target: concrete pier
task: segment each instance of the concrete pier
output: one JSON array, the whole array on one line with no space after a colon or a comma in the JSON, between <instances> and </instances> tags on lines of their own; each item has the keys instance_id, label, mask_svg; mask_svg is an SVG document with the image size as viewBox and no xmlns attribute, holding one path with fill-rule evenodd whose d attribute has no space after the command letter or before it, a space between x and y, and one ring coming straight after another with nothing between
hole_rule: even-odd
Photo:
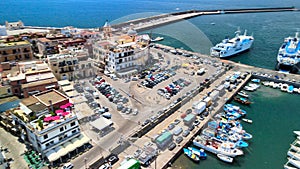
<instances>
[{"instance_id":1,"label":"concrete pier","mask_svg":"<svg viewBox=\"0 0 300 169\"><path fill-rule=\"evenodd\" d=\"M299 11L297 8L293 7L278 7L274 8L254 8L232 9L227 9L205 10L191 10L173 13L165 14L158 15L149 17L132 20L118 24L112 25L114 32L122 31L120 30L124 29L129 29L129 27L133 27L136 31L143 31L151 29L168 24L195 17L203 15L213 15L228 14L249 13L271 12L278 12L295 11Z\"/></svg>"}]
</instances>

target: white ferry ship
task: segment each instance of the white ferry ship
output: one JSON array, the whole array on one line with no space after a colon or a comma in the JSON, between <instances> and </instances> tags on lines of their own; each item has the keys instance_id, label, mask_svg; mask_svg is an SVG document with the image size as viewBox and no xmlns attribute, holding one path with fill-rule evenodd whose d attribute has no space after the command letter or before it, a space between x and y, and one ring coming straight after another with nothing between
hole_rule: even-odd
<instances>
[{"instance_id":1,"label":"white ferry ship","mask_svg":"<svg viewBox=\"0 0 300 169\"><path fill-rule=\"evenodd\" d=\"M278 52L277 59L276 70L281 70L288 71L292 73L297 73L299 68L300 56L300 40L298 36L298 32L296 32L295 37L289 37L284 39L284 43L281 46Z\"/></svg>"},{"instance_id":2,"label":"white ferry ship","mask_svg":"<svg viewBox=\"0 0 300 169\"><path fill-rule=\"evenodd\" d=\"M241 31L239 29L235 32L236 34L236 36L234 38L230 39L227 38L222 41L222 42L217 44L213 47L210 49L211 56L223 58L229 57L237 54L247 50L251 47L254 40L254 38L251 34L251 36L247 35L247 31L246 29L243 35L240 35Z\"/></svg>"}]
</instances>

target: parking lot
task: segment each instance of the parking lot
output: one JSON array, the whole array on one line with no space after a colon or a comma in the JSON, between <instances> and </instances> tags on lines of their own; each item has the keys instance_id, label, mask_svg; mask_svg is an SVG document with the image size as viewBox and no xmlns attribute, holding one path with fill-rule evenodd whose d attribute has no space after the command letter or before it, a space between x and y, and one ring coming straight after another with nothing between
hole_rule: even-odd
<instances>
[{"instance_id":1,"label":"parking lot","mask_svg":"<svg viewBox=\"0 0 300 169\"><path fill-rule=\"evenodd\" d=\"M176 55L169 52L165 52L160 49L151 48L150 52L155 60L154 66L146 69L144 74L139 74L133 77L125 79L112 78L105 75L101 75L90 79L80 80L74 87L77 92L87 100L78 106L83 107L85 112L91 112L87 116L94 114L105 115L102 113L110 113L109 119L113 121L113 126L110 132L100 136L98 132L92 131L88 121L82 125L83 131L100 147L110 153L112 149L119 144L110 140L118 140L131 134L143 126L154 121L166 110L173 106L192 91L194 91L199 85L204 83L221 71L222 66L218 63L198 56L190 55ZM187 134L189 127L182 127L181 131L175 139L179 144L184 137L182 133ZM178 129L177 124L172 124L169 128ZM200 75L196 73L199 69L206 70ZM155 84L150 87L145 84Z\"/></svg>"}]
</instances>

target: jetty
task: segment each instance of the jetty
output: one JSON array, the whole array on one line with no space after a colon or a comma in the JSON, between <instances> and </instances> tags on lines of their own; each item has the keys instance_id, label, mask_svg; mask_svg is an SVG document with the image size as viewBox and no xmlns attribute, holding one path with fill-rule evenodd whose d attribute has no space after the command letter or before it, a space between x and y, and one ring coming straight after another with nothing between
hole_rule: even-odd
<instances>
[{"instance_id":1,"label":"jetty","mask_svg":"<svg viewBox=\"0 0 300 169\"><path fill-rule=\"evenodd\" d=\"M285 7L263 8L252 8L230 9L226 9L204 10L191 10L179 12L164 14L157 15L143 18L136 19L117 24L112 25L114 32L119 32L125 29L133 28L137 31L143 31L151 29L176 22L204 15L216 15L231 14L252 13L273 12L299 11L300 10L296 8L292 6L293 7Z\"/></svg>"}]
</instances>

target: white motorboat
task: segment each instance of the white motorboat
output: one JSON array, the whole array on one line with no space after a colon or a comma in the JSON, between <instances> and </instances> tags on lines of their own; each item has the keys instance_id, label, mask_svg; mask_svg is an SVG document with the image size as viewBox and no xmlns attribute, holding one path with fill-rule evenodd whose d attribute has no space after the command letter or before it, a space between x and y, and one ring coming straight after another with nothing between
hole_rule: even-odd
<instances>
[{"instance_id":1,"label":"white motorboat","mask_svg":"<svg viewBox=\"0 0 300 169\"><path fill-rule=\"evenodd\" d=\"M235 32L236 34L237 35L233 38L232 39L226 38L220 43L216 44L215 46L210 49L210 53L212 57L213 56L223 58L229 57L250 49L251 46L254 40L254 37L252 36L247 35L247 31L245 29L244 35L240 35L241 31L239 29Z\"/></svg>"},{"instance_id":2,"label":"white motorboat","mask_svg":"<svg viewBox=\"0 0 300 169\"><path fill-rule=\"evenodd\" d=\"M269 86L270 82L269 81L265 81L261 83L265 86Z\"/></svg>"},{"instance_id":3,"label":"white motorboat","mask_svg":"<svg viewBox=\"0 0 300 169\"><path fill-rule=\"evenodd\" d=\"M251 124L252 122L252 120L250 119L243 118L242 120L246 122Z\"/></svg>"},{"instance_id":4,"label":"white motorboat","mask_svg":"<svg viewBox=\"0 0 300 169\"><path fill-rule=\"evenodd\" d=\"M251 88L252 87L256 89L257 89L261 86L258 84L250 83L248 84Z\"/></svg>"},{"instance_id":5,"label":"white motorboat","mask_svg":"<svg viewBox=\"0 0 300 169\"><path fill-rule=\"evenodd\" d=\"M217 157L221 160L225 162L232 163L233 162L233 158L222 154L217 154Z\"/></svg>"},{"instance_id":6,"label":"white motorboat","mask_svg":"<svg viewBox=\"0 0 300 169\"><path fill-rule=\"evenodd\" d=\"M151 39L151 42L155 42L164 40L164 38L162 37L156 37L155 39Z\"/></svg>"},{"instance_id":7,"label":"white motorboat","mask_svg":"<svg viewBox=\"0 0 300 169\"><path fill-rule=\"evenodd\" d=\"M199 134L193 141L193 145L215 154L223 154L230 157L234 157L236 156L243 155L243 151L239 149L235 148L235 146L233 143L227 142L220 142L216 140L207 139L202 137Z\"/></svg>"},{"instance_id":8,"label":"white motorboat","mask_svg":"<svg viewBox=\"0 0 300 169\"><path fill-rule=\"evenodd\" d=\"M248 86L246 86L245 85L244 90L249 91L255 91L256 89L252 87Z\"/></svg>"},{"instance_id":9,"label":"white motorboat","mask_svg":"<svg viewBox=\"0 0 300 169\"><path fill-rule=\"evenodd\" d=\"M288 150L287 155L293 159L298 160L300 160L300 154L299 153L291 152L293 151L289 151Z\"/></svg>"},{"instance_id":10,"label":"white motorboat","mask_svg":"<svg viewBox=\"0 0 300 169\"><path fill-rule=\"evenodd\" d=\"M286 164L285 166L284 164L284 169L297 169L297 168L289 166Z\"/></svg>"},{"instance_id":11,"label":"white motorboat","mask_svg":"<svg viewBox=\"0 0 300 169\"><path fill-rule=\"evenodd\" d=\"M293 91L295 93L299 93L299 89L298 88L294 88Z\"/></svg>"},{"instance_id":12,"label":"white motorboat","mask_svg":"<svg viewBox=\"0 0 300 169\"><path fill-rule=\"evenodd\" d=\"M300 148L292 144L291 143L291 148L289 148L297 152L300 152Z\"/></svg>"},{"instance_id":13,"label":"white motorboat","mask_svg":"<svg viewBox=\"0 0 300 169\"><path fill-rule=\"evenodd\" d=\"M300 131L292 131L298 136L300 136Z\"/></svg>"},{"instance_id":14,"label":"white motorboat","mask_svg":"<svg viewBox=\"0 0 300 169\"><path fill-rule=\"evenodd\" d=\"M237 93L239 95L243 97L244 97L248 98L249 96L246 92L242 91L241 91Z\"/></svg>"},{"instance_id":15,"label":"white motorboat","mask_svg":"<svg viewBox=\"0 0 300 169\"><path fill-rule=\"evenodd\" d=\"M269 86L272 87L273 87L274 83L272 80L270 83L269 81Z\"/></svg>"},{"instance_id":16,"label":"white motorboat","mask_svg":"<svg viewBox=\"0 0 300 169\"><path fill-rule=\"evenodd\" d=\"M270 86L275 89L279 87L279 84L275 83L274 82L273 86Z\"/></svg>"},{"instance_id":17,"label":"white motorboat","mask_svg":"<svg viewBox=\"0 0 300 169\"><path fill-rule=\"evenodd\" d=\"M290 159L288 160L290 164L292 164L299 169L300 167L300 161L292 159Z\"/></svg>"}]
</instances>

